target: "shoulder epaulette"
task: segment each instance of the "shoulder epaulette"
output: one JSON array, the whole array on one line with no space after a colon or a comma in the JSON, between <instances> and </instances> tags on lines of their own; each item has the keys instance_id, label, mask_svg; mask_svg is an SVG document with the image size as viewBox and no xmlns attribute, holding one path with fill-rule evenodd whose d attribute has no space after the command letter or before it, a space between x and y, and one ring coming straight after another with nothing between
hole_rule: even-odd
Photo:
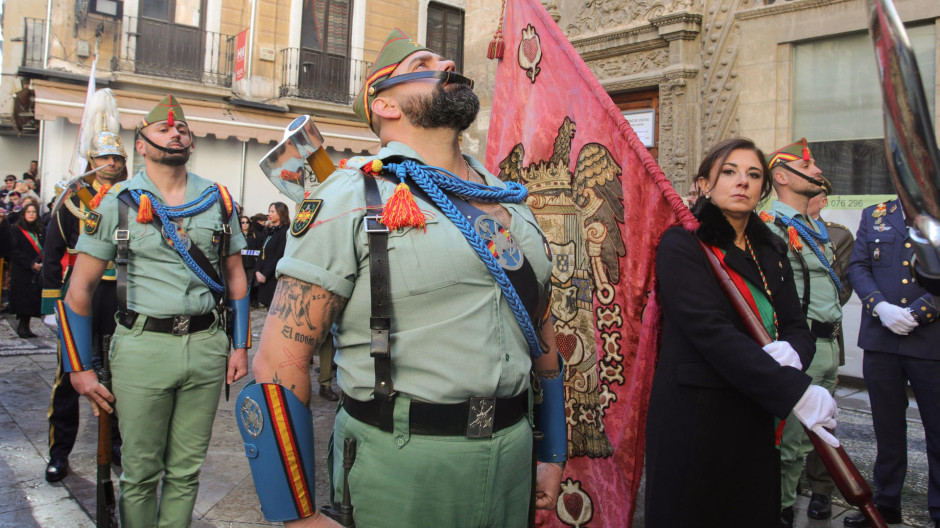
<instances>
[{"instance_id":1,"label":"shoulder epaulette","mask_svg":"<svg viewBox=\"0 0 940 528\"><path fill-rule=\"evenodd\" d=\"M766 223L772 223L776 220L776 216L772 213L768 211L761 211L759 214L759 218Z\"/></svg>"},{"instance_id":2,"label":"shoulder epaulette","mask_svg":"<svg viewBox=\"0 0 940 528\"><path fill-rule=\"evenodd\" d=\"M227 216L225 220L226 222L230 221L234 212L234 204L231 196L227 188L220 184L216 184L219 192L219 196L222 201Z\"/></svg>"},{"instance_id":3,"label":"shoulder epaulette","mask_svg":"<svg viewBox=\"0 0 940 528\"><path fill-rule=\"evenodd\" d=\"M381 165L381 161L374 157L368 156L356 156L351 158L343 160L339 163L339 168L346 168L358 170L362 169L368 162L378 161Z\"/></svg>"},{"instance_id":4,"label":"shoulder epaulette","mask_svg":"<svg viewBox=\"0 0 940 528\"><path fill-rule=\"evenodd\" d=\"M825 225L828 227L833 227L840 228L844 230L848 231L847 227L841 224L833 222L827 221L826 220Z\"/></svg>"}]
</instances>

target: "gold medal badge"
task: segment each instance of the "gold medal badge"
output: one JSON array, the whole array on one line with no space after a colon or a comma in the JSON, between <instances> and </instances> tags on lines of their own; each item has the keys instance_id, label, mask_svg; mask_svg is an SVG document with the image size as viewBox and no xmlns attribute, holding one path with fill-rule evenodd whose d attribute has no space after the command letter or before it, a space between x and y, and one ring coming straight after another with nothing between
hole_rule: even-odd
<instances>
[{"instance_id":1,"label":"gold medal badge","mask_svg":"<svg viewBox=\"0 0 940 528\"><path fill-rule=\"evenodd\" d=\"M317 216L322 200L318 199L304 199L301 205L300 209L291 225L291 235L298 237L302 236L309 228Z\"/></svg>"}]
</instances>

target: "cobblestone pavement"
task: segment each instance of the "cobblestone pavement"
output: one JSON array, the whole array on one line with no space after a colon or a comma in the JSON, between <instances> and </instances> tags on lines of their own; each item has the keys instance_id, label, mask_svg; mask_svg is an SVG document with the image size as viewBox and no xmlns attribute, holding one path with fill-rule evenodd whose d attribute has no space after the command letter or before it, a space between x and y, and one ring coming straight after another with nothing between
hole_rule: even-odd
<instances>
[{"instance_id":1,"label":"cobblestone pavement","mask_svg":"<svg viewBox=\"0 0 940 528\"><path fill-rule=\"evenodd\" d=\"M70 459L71 474L60 483L47 484L42 476L47 459L48 429L46 416L56 365L54 331L35 318L30 326L40 337L20 340L14 333L15 319L0 317L0 476L0 528L11 527L85 528L94 526L96 425L89 403L83 401L79 437ZM220 399L207 460L200 476L200 488L193 519L195 528L277 526L263 521L234 417L234 396L248 382L246 378L232 387L230 401ZM847 381L836 393L840 408L838 435L863 475L870 480L875 448L867 396L862 386ZM928 527L926 499L927 466L924 435L914 401L908 413L909 465L903 500L905 524L896 526ZM322 462L336 404L314 395L312 403L317 459ZM805 514L809 493L805 487L797 504L796 527L801 528L841 527L847 505L840 497L834 497L834 518L829 521L810 521ZM328 491L325 463L317 464L316 503L325 504ZM255 333L260 333L266 312L254 309L252 316ZM729 526L748 526L745 520L733 520L733 512L729 512ZM642 507L635 517L634 527L643 528ZM315 370L318 366L316 357L311 368L312 384L316 387ZM115 468L114 481L119 476L119 468Z\"/></svg>"}]
</instances>

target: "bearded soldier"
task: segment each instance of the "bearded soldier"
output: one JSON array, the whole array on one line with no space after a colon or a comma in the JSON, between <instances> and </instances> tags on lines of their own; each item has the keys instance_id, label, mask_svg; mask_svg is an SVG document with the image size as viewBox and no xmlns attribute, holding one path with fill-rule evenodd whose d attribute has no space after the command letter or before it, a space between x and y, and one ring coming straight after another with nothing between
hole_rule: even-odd
<instances>
[{"instance_id":1,"label":"bearded soldier","mask_svg":"<svg viewBox=\"0 0 940 528\"><path fill-rule=\"evenodd\" d=\"M333 487L337 501L350 501L356 526L415 527L526 526L532 490L533 434L530 418L533 385L540 385L542 402L536 415L545 438L539 444L535 507L554 509L567 449L561 363L547 311L551 269L548 244L531 211L525 206L526 188L494 178L476 159L462 153L457 138L474 121L480 105L470 80L454 72L455 64L395 30L388 38L354 104L355 113L377 133L383 147L375 157L352 158L302 203L277 270L280 279L253 366L257 383L245 387L235 405L265 517L295 526L336 526L313 506L313 445L310 411L309 359L332 330L342 402L333 428ZM354 442L358 448L351 468L344 468L344 448Z\"/></svg>"},{"instance_id":2,"label":"bearded soldier","mask_svg":"<svg viewBox=\"0 0 940 528\"><path fill-rule=\"evenodd\" d=\"M182 108L174 96L166 96L145 116L136 129L135 150L145 163L133 178L112 188L101 202L99 225L83 232L76 248L79 254L65 300L57 305L61 334L70 345L61 356L76 389L95 403L95 411L113 412L113 402L121 418L123 445L123 470L120 481L119 514L123 528L162 526L189 527L199 485L199 471L205 459L223 382L231 383L247 373L249 298L240 252L246 245L227 189L186 170L194 140ZM114 260L117 270L117 324L110 351L113 394L94 376L88 357L92 294L109 260ZM229 359L230 342L225 330L226 301L234 314L233 354Z\"/></svg>"}]
</instances>

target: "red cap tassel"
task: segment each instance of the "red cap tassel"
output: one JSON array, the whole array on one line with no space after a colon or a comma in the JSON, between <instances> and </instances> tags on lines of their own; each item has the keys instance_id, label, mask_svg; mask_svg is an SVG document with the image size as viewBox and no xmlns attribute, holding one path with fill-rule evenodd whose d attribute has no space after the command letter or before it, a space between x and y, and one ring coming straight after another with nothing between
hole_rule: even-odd
<instances>
[{"instance_id":1,"label":"red cap tassel","mask_svg":"<svg viewBox=\"0 0 940 528\"><path fill-rule=\"evenodd\" d=\"M101 201L105 195L110 190L111 186L110 184L103 184L99 190L90 202L89 204L91 208L95 209L99 206Z\"/></svg>"},{"instance_id":2,"label":"red cap tassel","mask_svg":"<svg viewBox=\"0 0 940 528\"><path fill-rule=\"evenodd\" d=\"M172 110L168 110L167 125L171 127L175 126L174 114Z\"/></svg>"},{"instance_id":3,"label":"red cap tassel","mask_svg":"<svg viewBox=\"0 0 940 528\"><path fill-rule=\"evenodd\" d=\"M153 221L154 213L152 204L149 196L145 194L141 194L140 199L137 220L138 223L149 223Z\"/></svg>"},{"instance_id":4,"label":"red cap tassel","mask_svg":"<svg viewBox=\"0 0 940 528\"><path fill-rule=\"evenodd\" d=\"M416 203L408 185L403 182L397 185L392 196L384 205L381 222L390 229L400 229L406 227L411 227L424 228L426 225L426 218Z\"/></svg>"},{"instance_id":5,"label":"red cap tassel","mask_svg":"<svg viewBox=\"0 0 940 528\"><path fill-rule=\"evenodd\" d=\"M806 140L805 141L805 137L803 140L803 152L802 150L803 157L803 161L809 161L810 159L810 154Z\"/></svg>"}]
</instances>

